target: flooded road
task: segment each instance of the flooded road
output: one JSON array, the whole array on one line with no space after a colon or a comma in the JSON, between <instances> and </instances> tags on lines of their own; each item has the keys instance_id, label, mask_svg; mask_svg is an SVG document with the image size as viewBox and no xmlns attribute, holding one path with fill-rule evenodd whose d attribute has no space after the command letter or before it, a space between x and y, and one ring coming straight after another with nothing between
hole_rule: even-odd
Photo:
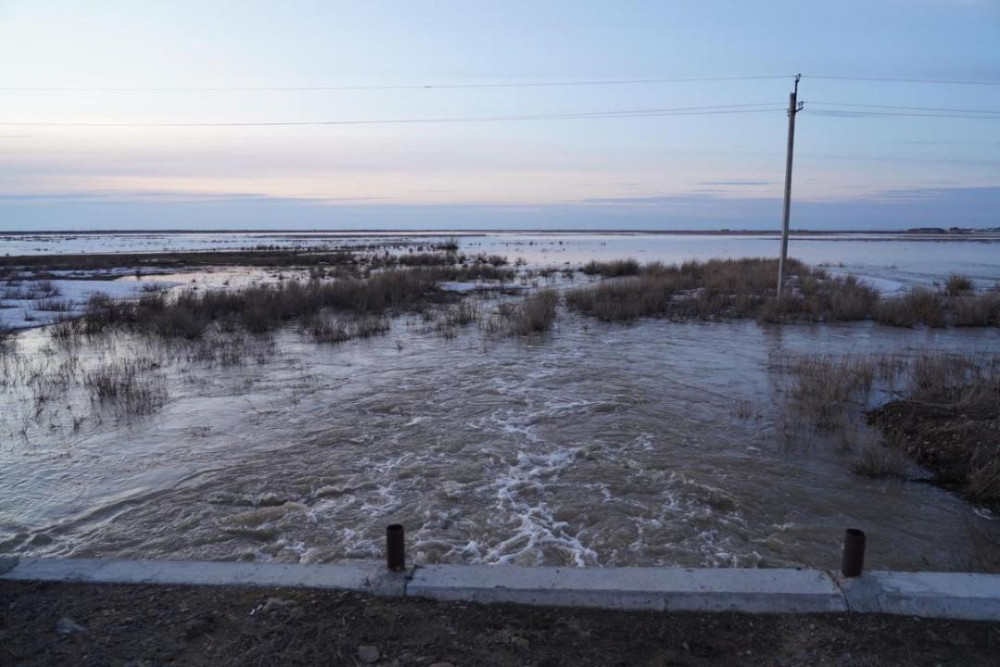
<instances>
[{"instance_id":1,"label":"flooded road","mask_svg":"<svg viewBox=\"0 0 1000 667\"><path fill-rule=\"evenodd\" d=\"M385 524L405 523L414 561L510 563L529 565L837 566L842 529L851 525L868 531L870 568L964 570L977 568L970 544L976 535L1000 536L1000 520L947 492L925 483L866 478L850 472L851 456L833 435L789 426L785 408L788 379L772 361L803 354L918 353L933 350L1000 352L997 330L905 330L871 325L763 326L753 322L687 323L648 320L628 327L582 320L561 308L555 332L529 339L495 339L470 326L450 340L436 334L415 317L397 319L387 336L323 347L287 331L265 352L232 365L196 363L175 351L157 351L141 340L124 339L73 353L76 377L96 362L128 353L147 357L168 397L160 409L144 417L89 416L87 397L74 389L54 396L36 420L37 391L4 391L0 459L0 551L43 555L315 562L380 558ZM61 356L51 350L44 330L21 334L17 353L27 360L51 359L47 374L57 377Z\"/></svg>"}]
</instances>

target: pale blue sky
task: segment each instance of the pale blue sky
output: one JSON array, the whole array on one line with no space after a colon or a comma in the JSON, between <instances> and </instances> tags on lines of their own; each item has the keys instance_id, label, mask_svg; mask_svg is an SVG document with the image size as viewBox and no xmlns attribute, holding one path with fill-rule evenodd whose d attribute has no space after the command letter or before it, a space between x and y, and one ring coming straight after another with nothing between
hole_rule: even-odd
<instances>
[{"instance_id":1,"label":"pale blue sky","mask_svg":"<svg viewBox=\"0 0 1000 667\"><path fill-rule=\"evenodd\" d=\"M807 105L798 122L793 226L805 228L901 228L926 225L1000 226L1000 114L991 119L824 115L822 102L944 108L1000 110L1000 86L921 85L820 79L820 75L897 78L1000 81L1000 0L880 0L831 2L481 2L50 2L0 2L0 89L0 123L253 122L437 118L786 103L792 78L609 86L325 91L24 91L11 88L177 88L494 84L613 79L725 77L804 74L799 96ZM764 113L611 119L282 127L138 127L0 126L0 229L389 227L510 228L776 228L779 222L787 118L778 108Z\"/></svg>"}]
</instances>

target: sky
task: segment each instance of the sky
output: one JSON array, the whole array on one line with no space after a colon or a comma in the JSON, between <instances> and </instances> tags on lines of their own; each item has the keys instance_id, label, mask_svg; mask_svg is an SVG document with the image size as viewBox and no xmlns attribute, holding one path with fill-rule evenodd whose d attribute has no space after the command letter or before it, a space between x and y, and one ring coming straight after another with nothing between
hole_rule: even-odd
<instances>
[{"instance_id":1,"label":"sky","mask_svg":"<svg viewBox=\"0 0 1000 667\"><path fill-rule=\"evenodd\" d=\"M114 229L780 229L789 91L801 72L791 223L797 229L901 229L924 226L1000 227L1000 84L1000 34L1000 0L688 1L501 1L257 2L0 0L0 231ZM646 82L596 85L521 85L625 80ZM254 125L333 121L325 125ZM974 83L908 83L897 79Z\"/></svg>"}]
</instances>

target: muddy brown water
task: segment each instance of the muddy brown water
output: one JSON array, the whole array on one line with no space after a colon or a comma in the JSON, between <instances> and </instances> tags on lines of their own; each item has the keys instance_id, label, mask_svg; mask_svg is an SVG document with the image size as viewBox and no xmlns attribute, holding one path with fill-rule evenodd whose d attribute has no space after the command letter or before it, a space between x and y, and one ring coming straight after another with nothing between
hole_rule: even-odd
<instances>
[{"instance_id":1,"label":"muddy brown water","mask_svg":"<svg viewBox=\"0 0 1000 667\"><path fill-rule=\"evenodd\" d=\"M141 354L159 358L155 371L170 394L162 408L147 416L124 418L91 409L85 390L54 391L36 417L38 385L0 390L0 551L50 556L267 560L304 563L381 558L385 525L399 521L407 527L410 558L415 562L477 562L531 565L837 566L843 529L856 526L869 532L868 566L876 568L960 570L978 569L971 544L978 538L1000 539L1000 524L993 515L927 483L869 479L850 472L854 454L843 449L836 435L789 427L785 401L789 378L774 368L773 359L804 354L917 353L929 350L1000 351L997 330L901 330L871 325L763 326L753 322L600 324L560 311L555 332L531 339L495 339L470 326L445 340L416 318L400 318L388 336L331 346L315 345L288 331L275 339L273 353L235 366L210 366L158 353L145 342L125 339L79 349L77 377L99 360ZM20 334L17 355L59 367L44 330Z\"/></svg>"}]
</instances>

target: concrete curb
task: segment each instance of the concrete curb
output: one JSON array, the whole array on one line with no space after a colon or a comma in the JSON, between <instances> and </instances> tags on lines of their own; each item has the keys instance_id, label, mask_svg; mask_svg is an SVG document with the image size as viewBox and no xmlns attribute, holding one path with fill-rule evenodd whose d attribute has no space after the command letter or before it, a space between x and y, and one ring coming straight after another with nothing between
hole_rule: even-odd
<instances>
[{"instance_id":1,"label":"concrete curb","mask_svg":"<svg viewBox=\"0 0 1000 667\"><path fill-rule=\"evenodd\" d=\"M0 575L0 579L98 583L247 586L335 589L350 590L385 596L404 596L407 573L394 573L377 564L312 565L269 563L247 563L199 561L144 561L101 559L66 559L22 558L12 569Z\"/></svg>"},{"instance_id":2,"label":"concrete curb","mask_svg":"<svg viewBox=\"0 0 1000 667\"><path fill-rule=\"evenodd\" d=\"M449 565L420 566L405 573L390 572L380 563L302 565L298 564L84 559L0 558L0 580L173 585L203 585L342 589L377 595L495 603L687 612L794 613L873 613L1000 622L1000 574L872 572L856 579L844 579L819 570L785 569L580 568Z\"/></svg>"},{"instance_id":3,"label":"concrete curb","mask_svg":"<svg viewBox=\"0 0 1000 667\"><path fill-rule=\"evenodd\" d=\"M4 574L15 567L18 563L18 558L0 557L0 575Z\"/></svg>"},{"instance_id":4,"label":"concrete curb","mask_svg":"<svg viewBox=\"0 0 1000 667\"><path fill-rule=\"evenodd\" d=\"M947 618L973 620L1000 620L1000 575L961 573L933 573L873 572L860 578L838 581L850 611L860 613L877 613L934 618Z\"/></svg>"},{"instance_id":5,"label":"concrete curb","mask_svg":"<svg viewBox=\"0 0 1000 667\"><path fill-rule=\"evenodd\" d=\"M824 572L809 570L772 569L698 569L625 567L600 569L539 567L533 568L480 565L435 565L418 568L407 587L407 595L443 600L464 600L480 602L505 602L540 605L703 612L735 611L753 613L810 613L847 611L844 597L833 580Z\"/></svg>"}]
</instances>

